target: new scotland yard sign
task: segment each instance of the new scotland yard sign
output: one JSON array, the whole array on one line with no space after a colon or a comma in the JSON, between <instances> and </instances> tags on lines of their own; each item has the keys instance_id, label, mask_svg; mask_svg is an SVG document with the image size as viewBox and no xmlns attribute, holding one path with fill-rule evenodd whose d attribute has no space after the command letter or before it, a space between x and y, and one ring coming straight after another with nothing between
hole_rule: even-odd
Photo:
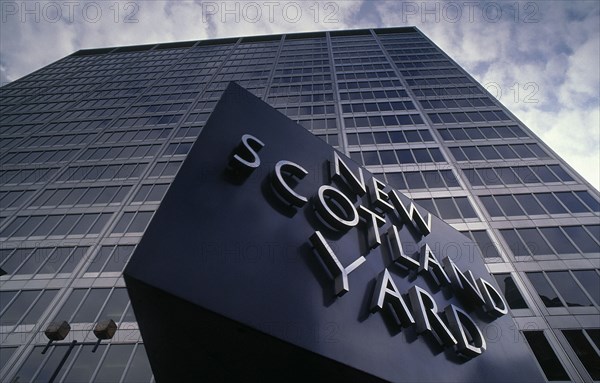
<instances>
[{"instance_id":1,"label":"new scotland yard sign","mask_svg":"<svg viewBox=\"0 0 600 383\"><path fill-rule=\"evenodd\" d=\"M504 300L471 241L394 190L336 150L232 82L220 100L154 216L124 273L153 371L158 381L189 380L264 380L268 379L350 381L544 381L529 351L518 336Z\"/></svg>"}]
</instances>

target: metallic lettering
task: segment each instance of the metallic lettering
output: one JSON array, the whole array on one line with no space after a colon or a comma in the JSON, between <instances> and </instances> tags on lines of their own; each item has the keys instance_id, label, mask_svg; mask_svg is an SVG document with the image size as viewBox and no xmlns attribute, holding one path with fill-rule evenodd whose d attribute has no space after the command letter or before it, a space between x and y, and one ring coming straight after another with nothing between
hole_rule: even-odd
<instances>
[{"instance_id":1,"label":"metallic lettering","mask_svg":"<svg viewBox=\"0 0 600 383\"><path fill-rule=\"evenodd\" d=\"M375 313L383 308L383 303L387 300L396 317L401 322L397 324L405 327L415 322L405 302L392 279L387 269L383 269L385 270L379 274L373 296L372 296L370 308L371 313Z\"/></svg>"},{"instance_id":2,"label":"metallic lettering","mask_svg":"<svg viewBox=\"0 0 600 383\"><path fill-rule=\"evenodd\" d=\"M401 201L400 198L395 190L393 190L389 193L389 197L395 209L399 214L402 219L406 221L413 222L417 227L420 231L423 236L428 236L431 232L431 214L427 212L427 219L424 219L413 203L411 201L408 210Z\"/></svg>"},{"instance_id":3,"label":"metallic lettering","mask_svg":"<svg viewBox=\"0 0 600 383\"><path fill-rule=\"evenodd\" d=\"M388 201L389 198L387 193L383 191L386 187L385 184L374 177L372 177L368 188L369 190L369 198L372 204L376 207L384 211L393 210L393 206Z\"/></svg>"},{"instance_id":4,"label":"metallic lettering","mask_svg":"<svg viewBox=\"0 0 600 383\"><path fill-rule=\"evenodd\" d=\"M342 231L347 230L357 225L359 221L359 216L352 202L342 193L334 187L327 185L322 185L318 190L318 197L316 200L315 207L320 216L325 222L325 223L338 230ZM329 205L333 200L339 209L343 210L346 214L347 218L340 217ZM330 195L330 199L325 198L326 194Z\"/></svg>"},{"instance_id":5,"label":"metallic lettering","mask_svg":"<svg viewBox=\"0 0 600 383\"><path fill-rule=\"evenodd\" d=\"M414 286L409 289L409 297L416 323L417 333L421 333L426 332L431 333L440 345L453 346L458 343L446 325L437 313L437 306L431 295L418 286Z\"/></svg>"},{"instance_id":6,"label":"metallic lettering","mask_svg":"<svg viewBox=\"0 0 600 383\"><path fill-rule=\"evenodd\" d=\"M334 281L334 292L336 296L341 296L349 291L348 276L350 273L366 261L365 257L361 256L348 266L344 267L319 231L315 231L315 233L309 237L313 246L317 251L323 262L333 277Z\"/></svg>"},{"instance_id":7,"label":"metallic lettering","mask_svg":"<svg viewBox=\"0 0 600 383\"><path fill-rule=\"evenodd\" d=\"M444 268L449 277L454 290L464 293L468 297L477 305L484 305L485 302L480 290L470 270L466 270L466 275L455 265L449 257L443 259Z\"/></svg>"},{"instance_id":8,"label":"metallic lettering","mask_svg":"<svg viewBox=\"0 0 600 383\"><path fill-rule=\"evenodd\" d=\"M273 184L276 191L293 206L302 207L308 202L307 198L296 193L284 179L282 174L284 171L302 180L308 173L303 167L291 161L282 160L277 163L274 170Z\"/></svg>"},{"instance_id":9,"label":"metallic lettering","mask_svg":"<svg viewBox=\"0 0 600 383\"><path fill-rule=\"evenodd\" d=\"M416 260L405 255L401 241L399 235L397 227L395 225L391 225L391 226L388 230L388 235L390 242L392 256L394 261L402 266L406 268L415 270L419 268L420 263Z\"/></svg>"},{"instance_id":10,"label":"metallic lettering","mask_svg":"<svg viewBox=\"0 0 600 383\"><path fill-rule=\"evenodd\" d=\"M457 344L455 347L457 353L470 358L475 357L483 353L486 349L486 342L484 337L479 328L467 313L454 305L448 305L444 311L450 328L455 335L457 335ZM472 338L472 342L468 340ZM468 331L469 336L466 335Z\"/></svg>"},{"instance_id":11,"label":"metallic lettering","mask_svg":"<svg viewBox=\"0 0 600 383\"><path fill-rule=\"evenodd\" d=\"M485 306L484 308L487 313L498 317L504 315L508 313L508 307L506 302L501 294L488 282L482 278L478 278L477 283L482 293L483 297L485 301Z\"/></svg>"},{"instance_id":12,"label":"metallic lettering","mask_svg":"<svg viewBox=\"0 0 600 383\"><path fill-rule=\"evenodd\" d=\"M447 285L451 283L450 279L433 253L428 245L424 244L421 248L420 253L420 263L419 272L422 272L426 271L430 273L433 278L439 286L443 285Z\"/></svg>"},{"instance_id":13,"label":"metallic lettering","mask_svg":"<svg viewBox=\"0 0 600 383\"><path fill-rule=\"evenodd\" d=\"M345 183L353 192L362 197L367 191L362 170L362 168L358 167L358 177L353 173L347 165L340 157L337 152L334 151L334 158L332 163L330 160L330 178L333 180L338 180Z\"/></svg>"},{"instance_id":14,"label":"metallic lettering","mask_svg":"<svg viewBox=\"0 0 600 383\"><path fill-rule=\"evenodd\" d=\"M374 212L362 206L359 206L359 211L365 218L366 222L368 226L368 242L371 249L378 247L381 243L381 239L380 234L378 228L386 223L385 219Z\"/></svg>"},{"instance_id":15,"label":"metallic lettering","mask_svg":"<svg viewBox=\"0 0 600 383\"><path fill-rule=\"evenodd\" d=\"M236 149L229 165L244 175L248 175L255 169L259 167L261 162L258 153L265 145L261 140L249 134L244 134L241 139L241 142Z\"/></svg>"}]
</instances>

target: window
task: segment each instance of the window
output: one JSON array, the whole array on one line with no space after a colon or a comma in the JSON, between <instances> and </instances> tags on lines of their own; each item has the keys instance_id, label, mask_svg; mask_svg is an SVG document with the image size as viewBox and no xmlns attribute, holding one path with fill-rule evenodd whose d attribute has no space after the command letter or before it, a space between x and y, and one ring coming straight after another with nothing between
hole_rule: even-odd
<instances>
[{"instance_id":1,"label":"window","mask_svg":"<svg viewBox=\"0 0 600 383\"><path fill-rule=\"evenodd\" d=\"M111 233L142 233L145 229L149 222L154 212L152 211L142 211L138 212L124 212Z\"/></svg>"},{"instance_id":2,"label":"window","mask_svg":"<svg viewBox=\"0 0 600 383\"><path fill-rule=\"evenodd\" d=\"M100 233L102 229L108 221L112 213L88 213L84 214L51 215L45 216L19 216L0 233L0 237L53 236L82 235L96 235Z\"/></svg>"},{"instance_id":3,"label":"window","mask_svg":"<svg viewBox=\"0 0 600 383\"><path fill-rule=\"evenodd\" d=\"M89 247L50 247L46 248L32 248L2 249L2 253L0 257L0 264L2 268L8 275L27 274L42 274L71 273L79 263L89 248Z\"/></svg>"},{"instance_id":4,"label":"window","mask_svg":"<svg viewBox=\"0 0 600 383\"><path fill-rule=\"evenodd\" d=\"M589 330L562 330L562 332L571 347L583 365L586 370L593 380L600 380L600 353L594 348L593 344L596 343L596 347L598 347L598 337L600 334L600 330L596 329L591 329ZM596 338L595 342L593 339L594 335Z\"/></svg>"},{"instance_id":5,"label":"window","mask_svg":"<svg viewBox=\"0 0 600 383\"><path fill-rule=\"evenodd\" d=\"M99 382L119 382L122 378L124 382L151 383L152 373L143 344L101 344L95 353L91 351L95 345L76 344L63 366L56 380L77 383L91 380L92 374L97 370L97 374L94 381ZM55 344L50 347L46 354L42 354L43 346L35 346L13 379L20 382L48 382L68 349L69 344Z\"/></svg>"},{"instance_id":6,"label":"window","mask_svg":"<svg viewBox=\"0 0 600 383\"><path fill-rule=\"evenodd\" d=\"M488 160L527 158L548 158L548 156L537 144L533 143L531 144L525 144L526 151L524 151L522 146L514 145L493 145L469 146L451 147L450 150L457 161L463 161L467 160L471 161L475 161L483 159ZM519 150L520 154L514 150L515 148Z\"/></svg>"},{"instance_id":7,"label":"window","mask_svg":"<svg viewBox=\"0 0 600 383\"><path fill-rule=\"evenodd\" d=\"M129 300L125 288L93 288L91 289L74 289L67 300L63 305L59 313L55 316L55 320L60 321L65 320L71 323L94 323L98 320L107 319L112 319L116 322L124 321L131 322L136 320L130 310L126 310Z\"/></svg>"},{"instance_id":8,"label":"window","mask_svg":"<svg viewBox=\"0 0 600 383\"><path fill-rule=\"evenodd\" d=\"M140 176L147 165L147 163L127 163L125 164L101 165L68 167L65 171L60 174L57 181L62 182L76 182L83 181L106 180L133 178L137 178Z\"/></svg>"},{"instance_id":9,"label":"window","mask_svg":"<svg viewBox=\"0 0 600 383\"><path fill-rule=\"evenodd\" d=\"M582 290L576 283L574 279L568 271L547 271L546 274L568 306L570 307L581 306L592 306L592 304L588 297L584 294Z\"/></svg>"},{"instance_id":10,"label":"window","mask_svg":"<svg viewBox=\"0 0 600 383\"><path fill-rule=\"evenodd\" d=\"M485 230L473 230L471 231L465 231L462 233L471 238L476 242L481 253L484 257L489 258L496 258L501 257L496 248L497 244L491 241L490 237Z\"/></svg>"},{"instance_id":11,"label":"window","mask_svg":"<svg viewBox=\"0 0 600 383\"><path fill-rule=\"evenodd\" d=\"M463 219L476 218L476 215L467 197L448 197L446 198L424 199L414 199L415 202L422 205L427 208L427 206L434 208L430 212L444 220L449 219Z\"/></svg>"},{"instance_id":12,"label":"window","mask_svg":"<svg viewBox=\"0 0 600 383\"><path fill-rule=\"evenodd\" d=\"M597 230L595 225L585 225L583 226L569 226L553 227L531 228L505 229L500 230L500 231L515 256L533 255L556 254L590 253L591 254L597 253L600 248L599 240L596 238L597 234L594 230ZM485 205L485 200L481 198ZM524 239L522 241L519 236Z\"/></svg>"},{"instance_id":13,"label":"window","mask_svg":"<svg viewBox=\"0 0 600 383\"><path fill-rule=\"evenodd\" d=\"M170 184L150 184L148 185L142 185L134 197L133 202L160 202L164 196Z\"/></svg>"},{"instance_id":14,"label":"window","mask_svg":"<svg viewBox=\"0 0 600 383\"><path fill-rule=\"evenodd\" d=\"M15 209L21 207L26 200L32 195L33 195L34 191L28 190L23 191L0 191L0 206L4 209Z\"/></svg>"},{"instance_id":15,"label":"window","mask_svg":"<svg viewBox=\"0 0 600 383\"><path fill-rule=\"evenodd\" d=\"M36 200L31 203L30 207L51 207L66 206L89 205L97 205L118 204L122 203L125 197L131 188L130 186L108 186L104 187L77 188L69 189L46 189Z\"/></svg>"},{"instance_id":16,"label":"window","mask_svg":"<svg viewBox=\"0 0 600 383\"><path fill-rule=\"evenodd\" d=\"M584 270L585 273L574 271L560 271L530 272L526 273L546 307L559 307L564 306L571 307L594 306L589 297L590 296L594 297L598 295L598 278L595 270ZM580 282L581 286L576 282L576 276L581 276Z\"/></svg>"},{"instance_id":17,"label":"window","mask_svg":"<svg viewBox=\"0 0 600 383\"><path fill-rule=\"evenodd\" d=\"M523 333L539 364L546 377L550 381L559 381L563 380L568 381L570 379L542 331L524 331Z\"/></svg>"},{"instance_id":18,"label":"window","mask_svg":"<svg viewBox=\"0 0 600 383\"><path fill-rule=\"evenodd\" d=\"M175 176L181 165L183 161L169 161L167 162L157 162L156 164L149 174L148 178L169 177Z\"/></svg>"},{"instance_id":19,"label":"window","mask_svg":"<svg viewBox=\"0 0 600 383\"><path fill-rule=\"evenodd\" d=\"M51 290L32 290L10 291L0 291L0 300L2 303L0 310L0 325L5 326L35 324L54 298L58 290Z\"/></svg>"},{"instance_id":20,"label":"window","mask_svg":"<svg viewBox=\"0 0 600 383\"><path fill-rule=\"evenodd\" d=\"M506 299L507 303L511 309L525 309L529 307L523 298L511 275L507 273L493 275L500 287L503 294Z\"/></svg>"},{"instance_id":21,"label":"window","mask_svg":"<svg viewBox=\"0 0 600 383\"><path fill-rule=\"evenodd\" d=\"M122 272L129 259L132 254L135 247L134 245L118 245L116 246L102 246L96 254L92 262L87 268L86 272Z\"/></svg>"}]
</instances>

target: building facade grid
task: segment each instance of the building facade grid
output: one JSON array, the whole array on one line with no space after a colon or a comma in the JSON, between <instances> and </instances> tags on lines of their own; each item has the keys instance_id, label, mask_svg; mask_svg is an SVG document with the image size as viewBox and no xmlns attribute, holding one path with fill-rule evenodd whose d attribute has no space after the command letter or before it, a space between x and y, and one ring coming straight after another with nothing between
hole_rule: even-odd
<instances>
[{"instance_id":1,"label":"building facade grid","mask_svg":"<svg viewBox=\"0 0 600 383\"><path fill-rule=\"evenodd\" d=\"M515 319L514 340L529 345L548 381L600 381L600 194L417 28L406 27L261 36L86 50L79 51L1 88L2 110L0 188L0 267L6 275L0 276L0 381L48 381L68 347L66 341L56 343L43 355L45 327L53 320L67 320L72 328L69 339L79 341L56 376L59 382L97 381L149 382L153 379L121 273L158 205L228 82L235 81L408 196L471 238L475 256L483 256L487 267L503 289ZM93 324L109 317L120 325L116 336L93 353ZM501 334L486 333L489 342Z\"/></svg>"}]
</instances>

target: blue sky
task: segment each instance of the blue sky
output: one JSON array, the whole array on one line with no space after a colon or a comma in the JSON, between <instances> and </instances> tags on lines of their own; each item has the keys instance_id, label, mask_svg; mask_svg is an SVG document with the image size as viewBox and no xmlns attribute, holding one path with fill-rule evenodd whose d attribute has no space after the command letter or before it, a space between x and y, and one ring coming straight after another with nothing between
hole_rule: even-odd
<instances>
[{"instance_id":1,"label":"blue sky","mask_svg":"<svg viewBox=\"0 0 600 383\"><path fill-rule=\"evenodd\" d=\"M466 69L519 118L596 188L600 189L600 63L600 1L381 1L359 0L327 1L166 1L0 1L0 80L4 85L79 49L88 48L234 36L339 29L415 25Z\"/></svg>"}]
</instances>

